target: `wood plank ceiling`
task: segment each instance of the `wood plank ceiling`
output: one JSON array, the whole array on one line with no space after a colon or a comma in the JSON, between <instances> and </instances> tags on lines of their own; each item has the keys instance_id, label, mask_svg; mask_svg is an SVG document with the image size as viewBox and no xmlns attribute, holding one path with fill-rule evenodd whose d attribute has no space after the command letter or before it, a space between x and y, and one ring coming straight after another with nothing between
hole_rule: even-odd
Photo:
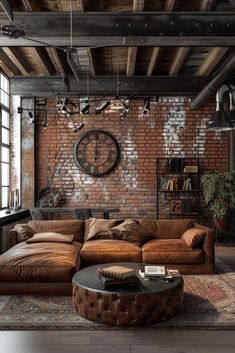
<instances>
[{"instance_id":1,"label":"wood plank ceiling","mask_svg":"<svg viewBox=\"0 0 235 353\"><path fill-rule=\"evenodd\" d=\"M231 48L227 47L150 47L143 46L132 47L117 47L76 48L73 59L82 75L86 75L87 70L94 76L113 76L122 75L130 77L141 76L149 77L156 76L165 76L174 77L179 76L212 77L216 71L223 65L224 61L231 52ZM1 70L11 77L19 76L28 77L69 76L73 73L66 60L66 53L53 47L40 46L18 47L0 47L0 62ZM193 11L198 12L214 11L219 12L233 12L235 9L231 0L148 0L71 0L72 10L79 12L116 12L120 13L131 12L154 12L165 11L169 13ZM47 12L70 11L70 0L8 0L13 12Z\"/></svg>"}]
</instances>

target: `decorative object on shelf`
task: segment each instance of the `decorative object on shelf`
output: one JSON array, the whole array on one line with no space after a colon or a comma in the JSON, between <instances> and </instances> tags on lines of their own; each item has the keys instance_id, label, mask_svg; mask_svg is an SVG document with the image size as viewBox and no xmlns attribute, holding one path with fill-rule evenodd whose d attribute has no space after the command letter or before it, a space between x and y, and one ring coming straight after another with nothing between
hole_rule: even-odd
<instances>
[{"instance_id":1,"label":"decorative object on shelf","mask_svg":"<svg viewBox=\"0 0 235 353\"><path fill-rule=\"evenodd\" d=\"M116 166L119 160L120 154L119 146L117 141L113 135L108 132L101 130L90 130L83 134L76 142L74 146L74 158L77 165L80 170L89 175L96 176L96 177L105 175L111 172Z\"/></svg>"},{"instance_id":2,"label":"decorative object on shelf","mask_svg":"<svg viewBox=\"0 0 235 353\"><path fill-rule=\"evenodd\" d=\"M197 165L193 165L193 166L188 165L184 167L183 172L186 173L198 173L198 167Z\"/></svg>"},{"instance_id":3,"label":"decorative object on shelf","mask_svg":"<svg viewBox=\"0 0 235 353\"><path fill-rule=\"evenodd\" d=\"M182 200L171 200L171 204L170 202L171 207L170 210L172 214L180 214L182 211Z\"/></svg>"},{"instance_id":4,"label":"decorative object on shelf","mask_svg":"<svg viewBox=\"0 0 235 353\"><path fill-rule=\"evenodd\" d=\"M201 178L202 185L203 191L204 196L207 203L206 207L209 209L214 219L215 228L219 232L225 233L229 231L229 217L231 213L235 208L235 171L230 171L232 172L216 173L204 174Z\"/></svg>"}]
</instances>

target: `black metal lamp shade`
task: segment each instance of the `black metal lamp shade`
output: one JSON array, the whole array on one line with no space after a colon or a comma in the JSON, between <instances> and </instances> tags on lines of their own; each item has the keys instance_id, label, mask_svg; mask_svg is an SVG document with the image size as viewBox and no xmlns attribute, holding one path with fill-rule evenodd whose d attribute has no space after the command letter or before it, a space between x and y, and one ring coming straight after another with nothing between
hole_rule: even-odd
<instances>
[{"instance_id":1,"label":"black metal lamp shade","mask_svg":"<svg viewBox=\"0 0 235 353\"><path fill-rule=\"evenodd\" d=\"M227 131L232 129L233 127L232 123L227 114L224 110L219 110L212 114L211 120L209 121L208 126L208 130L217 131Z\"/></svg>"},{"instance_id":2,"label":"black metal lamp shade","mask_svg":"<svg viewBox=\"0 0 235 353\"><path fill-rule=\"evenodd\" d=\"M229 110L227 113L227 115L232 124L233 128L235 128L235 110Z\"/></svg>"}]
</instances>

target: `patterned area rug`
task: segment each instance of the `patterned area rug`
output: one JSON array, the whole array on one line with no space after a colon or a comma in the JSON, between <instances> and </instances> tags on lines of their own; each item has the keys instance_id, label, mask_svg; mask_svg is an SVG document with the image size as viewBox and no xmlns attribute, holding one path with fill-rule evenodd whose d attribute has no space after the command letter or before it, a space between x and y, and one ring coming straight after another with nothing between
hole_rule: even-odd
<instances>
[{"instance_id":1,"label":"patterned area rug","mask_svg":"<svg viewBox=\"0 0 235 353\"><path fill-rule=\"evenodd\" d=\"M222 329L231 330L235 329L235 273L220 261L216 263L217 274L213 275L194 276L192 275L184 276L185 285L184 304L183 310L171 320L146 327L148 329L164 329L168 328L177 329ZM123 329L106 325L102 325L83 319L78 315L73 307L71 297L67 296L44 296L28 295L26 296L0 296L0 329L5 330L55 330L59 329L64 330L118 330Z\"/></svg>"}]
</instances>

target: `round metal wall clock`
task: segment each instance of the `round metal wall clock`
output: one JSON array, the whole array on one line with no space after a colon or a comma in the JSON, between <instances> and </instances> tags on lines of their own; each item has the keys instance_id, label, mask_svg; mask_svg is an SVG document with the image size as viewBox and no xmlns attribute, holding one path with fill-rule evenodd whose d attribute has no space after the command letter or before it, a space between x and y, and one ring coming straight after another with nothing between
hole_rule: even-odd
<instances>
[{"instance_id":1,"label":"round metal wall clock","mask_svg":"<svg viewBox=\"0 0 235 353\"><path fill-rule=\"evenodd\" d=\"M101 130L91 130L84 133L76 142L74 146L74 158L77 165L80 170L89 175L96 176L102 176L112 171L116 166L118 162L120 155L119 145L114 136L113 136L108 132Z\"/></svg>"}]
</instances>

